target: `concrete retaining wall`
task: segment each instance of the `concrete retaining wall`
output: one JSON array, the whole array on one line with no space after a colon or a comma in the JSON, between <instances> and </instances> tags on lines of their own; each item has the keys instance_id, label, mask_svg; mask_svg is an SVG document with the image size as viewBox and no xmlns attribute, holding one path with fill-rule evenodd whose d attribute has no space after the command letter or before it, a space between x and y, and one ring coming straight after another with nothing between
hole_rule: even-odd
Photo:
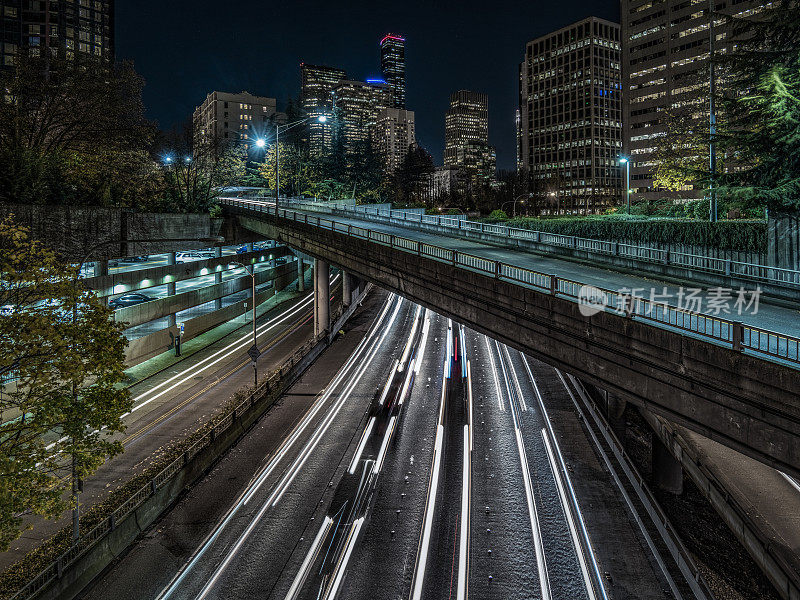
<instances>
[{"instance_id":1,"label":"concrete retaining wall","mask_svg":"<svg viewBox=\"0 0 800 600\"><path fill-rule=\"evenodd\" d=\"M219 235L223 219L211 219L208 214L186 214L136 213L120 209L96 207L35 205L0 203L0 219L13 214L16 221L30 228L34 238L55 251L62 259L76 262L82 260L91 250L90 259L96 260L208 247L209 242L151 243L136 243L135 239L181 238L207 238ZM103 240L110 243L97 246ZM134 240L125 243L120 240Z\"/></svg>"},{"instance_id":2,"label":"concrete retaining wall","mask_svg":"<svg viewBox=\"0 0 800 600\"><path fill-rule=\"evenodd\" d=\"M768 258L769 264L782 268L800 270L800 214L779 214L774 216L770 215L767 228L768 244Z\"/></svg>"}]
</instances>

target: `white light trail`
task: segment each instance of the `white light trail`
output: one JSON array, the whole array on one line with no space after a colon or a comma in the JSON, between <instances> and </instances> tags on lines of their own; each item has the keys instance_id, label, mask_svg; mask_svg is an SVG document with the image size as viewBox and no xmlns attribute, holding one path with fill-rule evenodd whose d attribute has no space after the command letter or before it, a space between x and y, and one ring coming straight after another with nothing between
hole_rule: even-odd
<instances>
[{"instance_id":1,"label":"white light trail","mask_svg":"<svg viewBox=\"0 0 800 600\"><path fill-rule=\"evenodd\" d=\"M331 518L326 515L322 525L313 542L311 547L302 564L286 596L286 600L294 600L301 588L307 576L309 568L313 560L319 551L319 547L333 522Z\"/></svg>"},{"instance_id":2,"label":"white light trail","mask_svg":"<svg viewBox=\"0 0 800 600\"><path fill-rule=\"evenodd\" d=\"M547 453L549 462L557 487L562 506L563 511L566 517L571 537L579 562L584 583L590 600L596 600L592 583L584 555L580 548L580 542L578 532L571 512L568 508L568 501L559 470L556 464L554 455L548 437L546 429L542 429L542 435Z\"/></svg>"},{"instance_id":3,"label":"white light trail","mask_svg":"<svg viewBox=\"0 0 800 600\"><path fill-rule=\"evenodd\" d=\"M373 415L370 419L367 426L364 431L357 450L355 454L348 470L349 474L354 474L356 468L372 430L376 419Z\"/></svg>"},{"instance_id":4,"label":"white light trail","mask_svg":"<svg viewBox=\"0 0 800 600\"><path fill-rule=\"evenodd\" d=\"M460 535L457 592L457 600L467 600L469 551L470 519L471 464L470 441L470 426L465 423L463 433L463 458Z\"/></svg>"}]
</instances>

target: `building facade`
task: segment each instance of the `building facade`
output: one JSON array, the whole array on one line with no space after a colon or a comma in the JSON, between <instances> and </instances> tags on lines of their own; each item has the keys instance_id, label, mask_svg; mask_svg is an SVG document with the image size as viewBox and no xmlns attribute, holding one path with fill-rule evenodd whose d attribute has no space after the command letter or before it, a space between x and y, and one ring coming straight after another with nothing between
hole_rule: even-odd
<instances>
[{"instance_id":1,"label":"building facade","mask_svg":"<svg viewBox=\"0 0 800 600\"><path fill-rule=\"evenodd\" d=\"M460 90L450 95L450 106L445 115L445 137L444 166L462 168L467 175L467 179L474 185L488 184L494 179L496 166L495 149L488 144L488 95L465 90Z\"/></svg>"},{"instance_id":2,"label":"building facade","mask_svg":"<svg viewBox=\"0 0 800 600\"><path fill-rule=\"evenodd\" d=\"M204 102L195 109L193 116L193 131L195 154L210 146L220 150L230 145L241 143L248 149L259 138L274 137L272 129L276 120L280 121L282 116L276 112L276 98L255 96L246 91L237 94L215 91L208 94Z\"/></svg>"},{"instance_id":3,"label":"building facade","mask_svg":"<svg viewBox=\"0 0 800 600\"><path fill-rule=\"evenodd\" d=\"M309 148L312 155L318 156L324 149L329 147L332 139L332 131L333 123L331 118L333 106L333 89L342 81L348 79L345 71L339 68L301 63L301 83L300 102L303 110L309 118L307 136ZM318 119L322 116L326 116L326 120L323 124Z\"/></svg>"},{"instance_id":4,"label":"building facade","mask_svg":"<svg viewBox=\"0 0 800 600\"><path fill-rule=\"evenodd\" d=\"M678 190L658 189L653 183L653 174L658 165L656 142L668 133L668 121L686 115L698 130L709 131L709 98L710 76L709 59L712 50L720 56L731 51L730 28L722 14L745 18L758 14L765 2L746 0L717 1L677 0L621 0L621 20L624 96L624 154L630 157L632 198L636 200L668 198L679 201L702 198L705 192L702 185L687 185ZM709 8L712 1L717 15L712 24ZM725 85L719 78L716 85Z\"/></svg>"},{"instance_id":5,"label":"building facade","mask_svg":"<svg viewBox=\"0 0 800 600\"><path fill-rule=\"evenodd\" d=\"M435 202L439 200L450 200L454 194L463 194L469 183L465 170L459 167L451 166L437 166L431 175L430 180L430 199Z\"/></svg>"},{"instance_id":6,"label":"building facade","mask_svg":"<svg viewBox=\"0 0 800 600\"><path fill-rule=\"evenodd\" d=\"M383 108L378 113L372 138L378 151L384 159L387 173L393 173L401 166L409 150L410 146L416 143L415 132L415 117L414 112L396 108Z\"/></svg>"},{"instance_id":7,"label":"building facade","mask_svg":"<svg viewBox=\"0 0 800 600\"><path fill-rule=\"evenodd\" d=\"M349 80L342 80L334 88L332 94L334 100L335 110L334 126L339 128L342 136L346 152L353 152L357 147L359 143L374 142L372 135L378 120L379 112L391 106L391 89L387 84L377 83L371 83Z\"/></svg>"},{"instance_id":8,"label":"building facade","mask_svg":"<svg viewBox=\"0 0 800 600\"><path fill-rule=\"evenodd\" d=\"M589 213L601 211L621 201L623 188L619 159L622 152L622 112L619 25L599 18L590 17L528 42L525 57L519 68L520 94L519 98L518 151L520 169L527 175L532 193L544 197L555 198L559 213Z\"/></svg>"},{"instance_id":9,"label":"building facade","mask_svg":"<svg viewBox=\"0 0 800 600\"><path fill-rule=\"evenodd\" d=\"M406 79L405 56L405 40L402 36L394 34L388 34L380 41L381 59L381 68L384 79L391 89L391 107L399 109L406 109Z\"/></svg>"},{"instance_id":10,"label":"building facade","mask_svg":"<svg viewBox=\"0 0 800 600\"><path fill-rule=\"evenodd\" d=\"M33 56L52 56L69 60L78 60L92 57L111 64L114 60L114 0L0 0L0 31L2 35L0 42L0 68L11 68L15 63L16 57L22 53L28 53Z\"/></svg>"}]
</instances>

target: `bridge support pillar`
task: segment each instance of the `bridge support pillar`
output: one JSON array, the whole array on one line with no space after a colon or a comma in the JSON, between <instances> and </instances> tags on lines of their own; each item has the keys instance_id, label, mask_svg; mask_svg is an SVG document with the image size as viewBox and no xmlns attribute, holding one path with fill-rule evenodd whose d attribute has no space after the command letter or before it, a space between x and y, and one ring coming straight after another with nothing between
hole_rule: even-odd
<instances>
[{"instance_id":1,"label":"bridge support pillar","mask_svg":"<svg viewBox=\"0 0 800 600\"><path fill-rule=\"evenodd\" d=\"M343 306L348 307L352 304L353 296L358 293L359 281L357 277L348 272L342 271Z\"/></svg>"},{"instance_id":2,"label":"bridge support pillar","mask_svg":"<svg viewBox=\"0 0 800 600\"><path fill-rule=\"evenodd\" d=\"M683 480L682 465L673 455L656 434L652 434L652 476L654 484L663 490L679 496L683 490Z\"/></svg>"},{"instance_id":3,"label":"bridge support pillar","mask_svg":"<svg viewBox=\"0 0 800 600\"><path fill-rule=\"evenodd\" d=\"M98 260L94 262L94 276L108 276L108 259L101 259L103 260Z\"/></svg>"},{"instance_id":4,"label":"bridge support pillar","mask_svg":"<svg viewBox=\"0 0 800 600\"><path fill-rule=\"evenodd\" d=\"M329 330L330 310L329 301L330 293L329 272L330 270L329 263L315 258L314 263L314 326L315 336Z\"/></svg>"},{"instance_id":5,"label":"bridge support pillar","mask_svg":"<svg viewBox=\"0 0 800 600\"><path fill-rule=\"evenodd\" d=\"M215 266L215 284L221 284L223 280L222 279L222 271L217 271ZM222 309L222 297L215 299L214 307L216 311ZM214 253L215 257L221 257L222 247L214 247Z\"/></svg>"},{"instance_id":6,"label":"bridge support pillar","mask_svg":"<svg viewBox=\"0 0 800 600\"><path fill-rule=\"evenodd\" d=\"M606 415L607 421L621 443L625 443L626 422L624 416L624 414L627 404L625 400L604 391L606 398Z\"/></svg>"},{"instance_id":7,"label":"bridge support pillar","mask_svg":"<svg viewBox=\"0 0 800 600\"><path fill-rule=\"evenodd\" d=\"M297 284L297 289L300 293L305 291L305 281L304 266L304 262L302 258L298 257L296 261L297 263L297 275L298 279Z\"/></svg>"},{"instance_id":8,"label":"bridge support pillar","mask_svg":"<svg viewBox=\"0 0 800 600\"><path fill-rule=\"evenodd\" d=\"M174 296L176 293L176 285L174 281L167 284L167 296ZM176 252L168 252L167 255L167 265L176 265ZM176 313L171 313L168 317L168 326L172 327L176 325Z\"/></svg>"}]
</instances>

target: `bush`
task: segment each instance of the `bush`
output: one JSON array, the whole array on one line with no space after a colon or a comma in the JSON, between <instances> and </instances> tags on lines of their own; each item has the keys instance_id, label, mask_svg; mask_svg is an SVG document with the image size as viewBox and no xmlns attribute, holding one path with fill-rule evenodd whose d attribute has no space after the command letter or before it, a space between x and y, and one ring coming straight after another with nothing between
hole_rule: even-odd
<instances>
[{"instance_id":1,"label":"bush","mask_svg":"<svg viewBox=\"0 0 800 600\"><path fill-rule=\"evenodd\" d=\"M539 219L518 218L508 222L509 226L578 237L636 243L685 244L733 251L762 253L766 252L767 240L766 223L749 221L721 221L714 223L699 220L691 221L668 219L650 219L633 214L602 217ZM703 208L692 206L693 211L702 212Z\"/></svg>"},{"instance_id":2,"label":"bush","mask_svg":"<svg viewBox=\"0 0 800 600\"><path fill-rule=\"evenodd\" d=\"M490 214L486 220L492 222L507 221L508 217L507 213L502 210L494 209Z\"/></svg>"}]
</instances>

